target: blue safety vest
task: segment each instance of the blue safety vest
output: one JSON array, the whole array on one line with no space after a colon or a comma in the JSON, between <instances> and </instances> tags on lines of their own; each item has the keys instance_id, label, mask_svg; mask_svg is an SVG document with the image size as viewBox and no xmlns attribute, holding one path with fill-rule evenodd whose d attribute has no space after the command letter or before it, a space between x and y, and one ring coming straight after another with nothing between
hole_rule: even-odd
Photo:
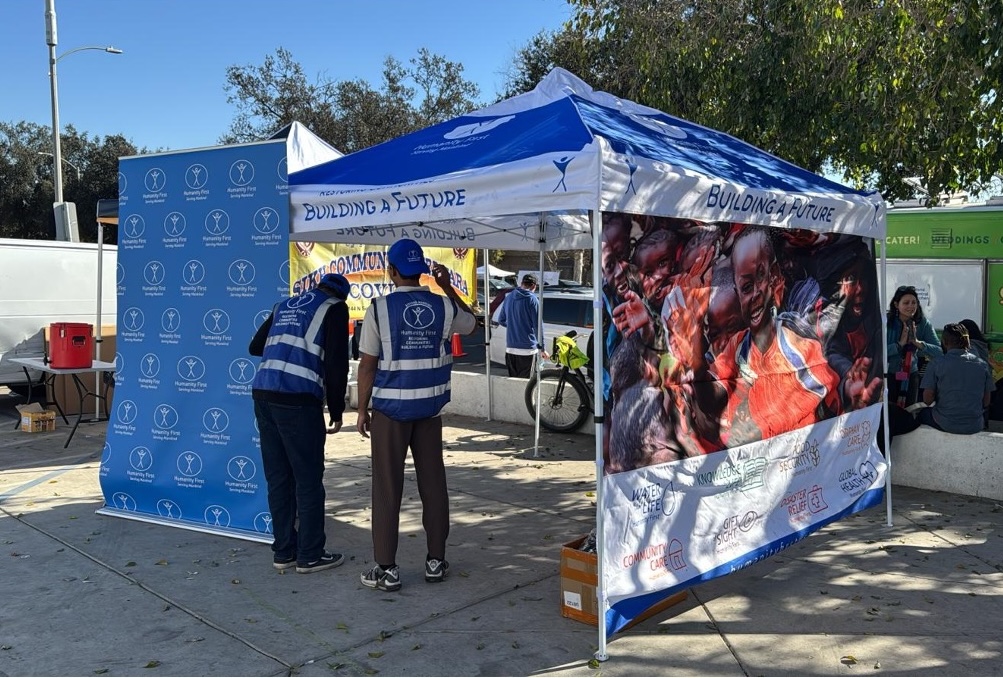
<instances>
[{"instance_id":1,"label":"blue safety vest","mask_svg":"<svg viewBox=\"0 0 1003 678\"><path fill-rule=\"evenodd\" d=\"M272 312L272 325L263 352L262 360L253 382L253 389L289 393L303 393L312 394L320 400L324 399L323 362L322 356L325 342L324 320L330 305L344 301L319 291L313 290L276 304Z\"/></svg>"},{"instance_id":2,"label":"blue safety vest","mask_svg":"<svg viewBox=\"0 0 1003 678\"><path fill-rule=\"evenodd\" d=\"M412 421L436 416L450 400L450 382L452 355L449 343L452 333L452 322L456 311L455 304L446 298L428 291L400 291L373 300L375 317L378 323L381 345L372 395L372 407L395 421Z\"/></svg>"}]
</instances>

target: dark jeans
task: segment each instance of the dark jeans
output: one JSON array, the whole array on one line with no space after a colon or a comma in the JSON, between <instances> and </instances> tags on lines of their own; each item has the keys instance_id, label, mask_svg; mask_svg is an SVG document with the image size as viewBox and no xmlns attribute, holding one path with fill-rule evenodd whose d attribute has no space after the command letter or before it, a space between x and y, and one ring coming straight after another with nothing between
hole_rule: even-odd
<instances>
[{"instance_id":1,"label":"dark jeans","mask_svg":"<svg viewBox=\"0 0 1003 678\"><path fill-rule=\"evenodd\" d=\"M273 542L272 549L276 558L283 559L295 557L301 565L320 559L326 542L324 527L325 492L323 482L326 431L322 404L293 406L255 399L254 408L259 430L262 460L268 489L268 502L272 520ZM299 518L298 530L295 522Z\"/></svg>"}]
</instances>

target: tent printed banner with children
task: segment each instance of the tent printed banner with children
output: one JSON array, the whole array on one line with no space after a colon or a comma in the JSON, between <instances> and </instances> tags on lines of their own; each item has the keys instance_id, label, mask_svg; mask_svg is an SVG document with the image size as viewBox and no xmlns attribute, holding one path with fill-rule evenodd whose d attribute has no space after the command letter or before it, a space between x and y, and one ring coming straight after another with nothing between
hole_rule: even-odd
<instances>
[{"instance_id":1,"label":"tent printed banner with children","mask_svg":"<svg viewBox=\"0 0 1003 678\"><path fill-rule=\"evenodd\" d=\"M290 175L290 240L388 244L407 236L426 246L464 246L544 252L588 248L603 266L593 272L594 327L609 319L606 351L595 351L596 369L604 373L594 394L596 440L599 655L604 655L606 639L642 610L688 585L742 567L843 515L881 501L887 469L874 444L881 387L866 377L881 364L882 342L864 341L862 359L844 372L830 364L827 353L860 305L835 299L857 288L849 276L838 293L827 287L837 273L816 270L815 265L837 251L860 249L873 276L872 239L885 237L885 205L879 194L845 187L730 136L592 88L568 71L555 69L533 90L459 117ZM742 316L737 319L728 292L734 286L738 251L755 270ZM629 454L617 454L617 419L638 424L627 433L650 443ZM784 417L759 406L796 383L802 392ZM777 355L787 364L770 372L759 359ZM649 355L633 360L629 348L640 341ZM843 332L856 353L859 333ZM627 219L615 237L610 221ZM715 553L715 545L727 541L733 548ZM876 285L862 294L872 301L877 295ZM758 330L746 341L740 337L750 326Z\"/></svg>"},{"instance_id":2,"label":"tent printed banner with children","mask_svg":"<svg viewBox=\"0 0 1003 678\"><path fill-rule=\"evenodd\" d=\"M608 389L606 395L608 435L604 443L605 522L608 535L603 555L614 631L670 593L758 561L842 516L881 502L885 464L873 441L880 418L882 326L871 240L855 236L748 225L605 213L602 245Z\"/></svg>"}]
</instances>

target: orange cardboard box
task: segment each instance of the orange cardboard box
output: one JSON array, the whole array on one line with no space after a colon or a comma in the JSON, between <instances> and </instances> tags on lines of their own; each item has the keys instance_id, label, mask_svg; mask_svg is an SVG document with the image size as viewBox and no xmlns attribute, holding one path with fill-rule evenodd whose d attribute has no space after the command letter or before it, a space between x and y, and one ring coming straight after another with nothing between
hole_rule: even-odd
<instances>
[{"instance_id":1,"label":"orange cardboard box","mask_svg":"<svg viewBox=\"0 0 1003 678\"><path fill-rule=\"evenodd\" d=\"M599 607L597 597L598 571L598 554L578 550L588 535L584 535L562 546L560 571L561 591L561 612L562 616L596 626L598 625L598 611ZM669 597L653 606L634 619L626 629L674 605L684 601L689 596L685 590Z\"/></svg>"}]
</instances>

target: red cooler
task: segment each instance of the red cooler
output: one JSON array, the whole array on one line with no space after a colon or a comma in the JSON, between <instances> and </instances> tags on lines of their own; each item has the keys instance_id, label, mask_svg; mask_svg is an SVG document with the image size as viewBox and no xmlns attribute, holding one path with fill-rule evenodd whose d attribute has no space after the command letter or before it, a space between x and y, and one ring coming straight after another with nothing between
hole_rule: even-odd
<instances>
[{"instance_id":1,"label":"red cooler","mask_svg":"<svg viewBox=\"0 0 1003 678\"><path fill-rule=\"evenodd\" d=\"M52 323L50 327L50 353L49 362L52 367L62 369L86 368L91 366L94 354L93 343L93 325L82 323Z\"/></svg>"}]
</instances>

